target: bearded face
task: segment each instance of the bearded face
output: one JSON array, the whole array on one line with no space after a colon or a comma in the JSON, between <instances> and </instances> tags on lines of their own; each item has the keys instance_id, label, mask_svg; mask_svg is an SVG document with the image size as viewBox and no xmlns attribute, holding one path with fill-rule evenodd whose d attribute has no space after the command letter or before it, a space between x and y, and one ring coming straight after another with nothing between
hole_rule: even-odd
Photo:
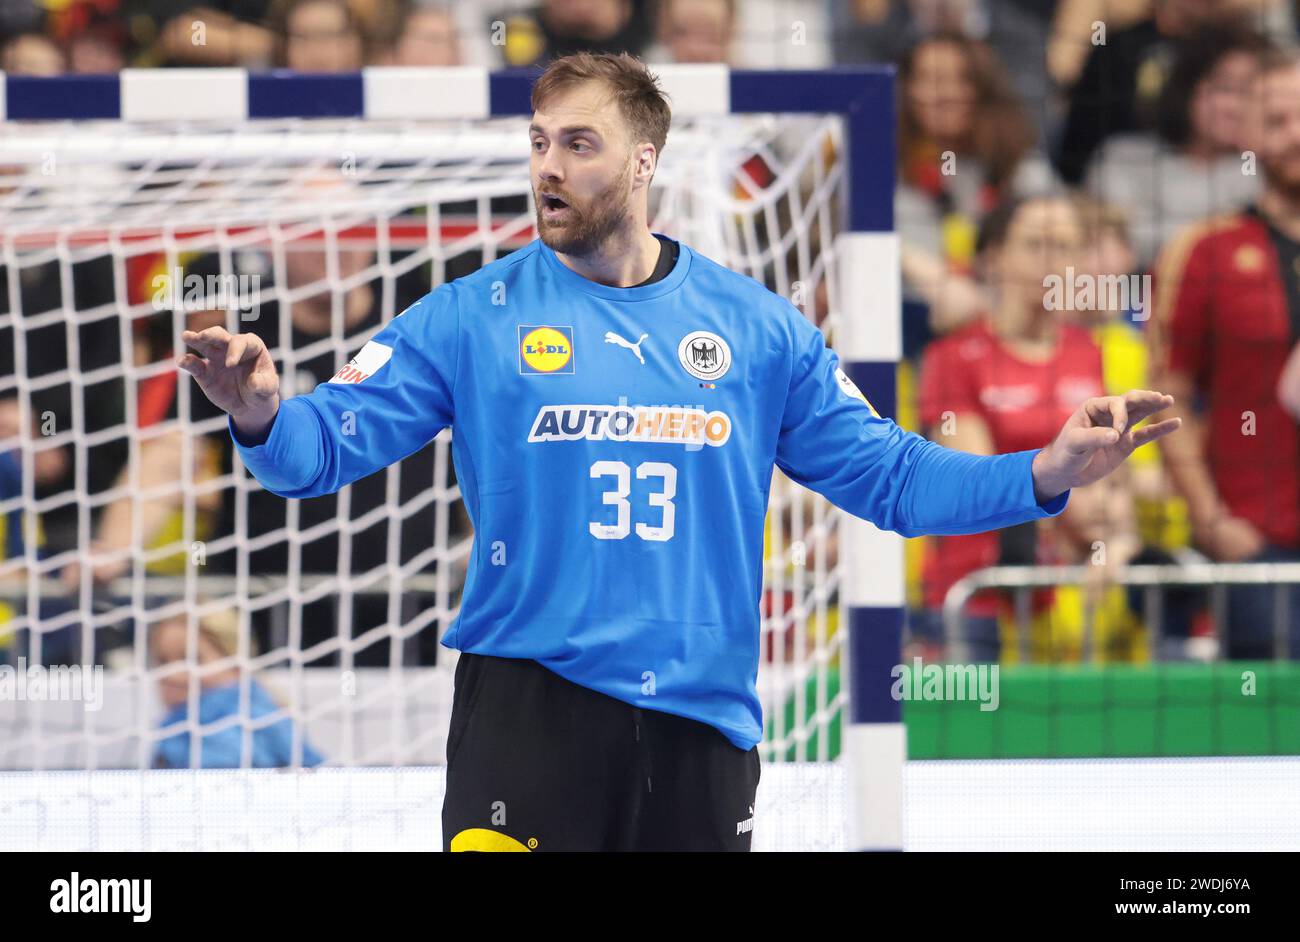
<instances>
[{"instance_id":1,"label":"bearded face","mask_svg":"<svg viewBox=\"0 0 1300 942\"><path fill-rule=\"evenodd\" d=\"M623 114L618 101L604 82L587 81L553 93L534 113L529 129L530 165L538 235L544 244L559 254L585 258L602 252L613 240L626 239L634 219L643 211L638 201L646 198L638 174L650 155Z\"/></svg>"},{"instance_id":2,"label":"bearded face","mask_svg":"<svg viewBox=\"0 0 1300 942\"><path fill-rule=\"evenodd\" d=\"M631 166L626 166L609 185L587 196L580 195L563 185L540 183L534 189L538 233L543 243L558 253L579 256L588 255L595 251L623 224L630 212L631 194L630 186Z\"/></svg>"},{"instance_id":3,"label":"bearded face","mask_svg":"<svg viewBox=\"0 0 1300 942\"><path fill-rule=\"evenodd\" d=\"M1300 68L1275 71L1257 80L1247 107L1246 140L1249 149L1255 153L1270 187L1283 193L1292 201L1300 200L1300 96Z\"/></svg>"}]
</instances>

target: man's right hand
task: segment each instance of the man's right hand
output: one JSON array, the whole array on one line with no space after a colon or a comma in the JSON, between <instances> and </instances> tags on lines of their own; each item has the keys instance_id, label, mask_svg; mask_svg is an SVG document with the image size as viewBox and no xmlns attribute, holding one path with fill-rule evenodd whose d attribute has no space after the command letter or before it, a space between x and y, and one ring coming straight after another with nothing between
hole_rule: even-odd
<instances>
[{"instance_id":1,"label":"man's right hand","mask_svg":"<svg viewBox=\"0 0 1300 942\"><path fill-rule=\"evenodd\" d=\"M208 399L231 416L240 432L251 437L260 436L274 419L279 407L279 378L269 352L261 339L251 332L231 336L222 326L212 326L200 332L184 331L181 340L200 354L187 353L178 360L178 366L193 376Z\"/></svg>"}]
</instances>

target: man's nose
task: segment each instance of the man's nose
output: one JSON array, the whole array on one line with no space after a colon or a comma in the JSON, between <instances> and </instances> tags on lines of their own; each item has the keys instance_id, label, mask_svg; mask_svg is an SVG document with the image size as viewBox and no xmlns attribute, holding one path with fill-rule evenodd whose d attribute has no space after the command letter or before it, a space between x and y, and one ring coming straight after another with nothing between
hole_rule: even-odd
<instances>
[{"instance_id":1,"label":"man's nose","mask_svg":"<svg viewBox=\"0 0 1300 942\"><path fill-rule=\"evenodd\" d=\"M554 148L549 148L540 156L537 169L539 178L549 181L561 181L563 177L563 168Z\"/></svg>"}]
</instances>

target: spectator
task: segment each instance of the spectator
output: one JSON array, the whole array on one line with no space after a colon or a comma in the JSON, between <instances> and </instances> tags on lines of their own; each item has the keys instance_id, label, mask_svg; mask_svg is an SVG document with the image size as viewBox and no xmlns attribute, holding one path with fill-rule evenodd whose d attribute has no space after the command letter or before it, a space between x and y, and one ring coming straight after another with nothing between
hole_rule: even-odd
<instances>
[{"instance_id":1,"label":"spectator","mask_svg":"<svg viewBox=\"0 0 1300 942\"><path fill-rule=\"evenodd\" d=\"M44 32L66 55L69 71L78 74L112 74L119 71L140 47L139 38L151 42L154 26L151 16L143 15L147 9L152 14L154 4L167 0L62 0L47 2L42 1L41 6L45 7Z\"/></svg>"},{"instance_id":2,"label":"spectator","mask_svg":"<svg viewBox=\"0 0 1300 942\"><path fill-rule=\"evenodd\" d=\"M152 17L137 17L132 20L133 29L143 32L146 50L141 57L142 65L209 66L240 66L252 68L265 68L271 65L277 45L277 34L268 25L272 0L214 0L211 4L181 7L182 12L159 12ZM157 0L160 6L170 6L166 0ZM154 27L153 22L162 23L161 28Z\"/></svg>"},{"instance_id":3,"label":"spectator","mask_svg":"<svg viewBox=\"0 0 1300 942\"><path fill-rule=\"evenodd\" d=\"M103 255L78 260L64 267L59 261L0 267L0 315L17 315L10 325L0 327L0 399L13 394L18 343L26 348L26 378L33 383L29 403L33 422L43 437L63 436L64 443L49 449L38 465L49 461L50 473L37 473L35 496L45 504L41 519L50 556L77 545L82 489L92 500L110 487L126 456L123 383L119 376L88 381L84 378L120 365L120 319L114 311L114 280L111 259ZM99 310L101 315L75 323L64 319L49 321L50 311L86 311ZM69 440L74 432L84 445L74 450ZM19 303L11 310L10 299Z\"/></svg>"},{"instance_id":4,"label":"spectator","mask_svg":"<svg viewBox=\"0 0 1300 942\"><path fill-rule=\"evenodd\" d=\"M1204 29L1242 20L1230 0L1154 0L1152 16L1124 29L1109 29L1104 43L1093 42L1077 83L1068 91L1068 108L1054 163L1063 179L1072 185L1080 182L1096 149L1112 134L1150 129L1154 123L1156 101L1165 82L1178 40Z\"/></svg>"},{"instance_id":5,"label":"spectator","mask_svg":"<svg viewBox=\"0 0 1300 942\"><path fill-rule=\"evenodd\" d=\"M32 549L40 562L38 572L24 574L38 578L60 563L52 558L72 550L78 543L83 506L95 507L125 457L126 439L116 433L123 420L124 402L122 379L108 375L119 362L120 318L114 304L114 273L110 257L81 250L60 262L53 252L19 252L0 268L0 452L8 450L8 486L39 501L41 513L22 520L14 514L0 558ZM29 661L48 664L79 663L78 625L68 623L72 601L44 592L36 610L26 612L40 627L40 642L28 651ZM21 209L32 193L39 204L45 179L34 164L0 164L0 194L12 210ZM30 443L32 480L24 480L25 469L14 436ZM27 428L22 430L18 363L25 366ZM65 183L90 178L63 163L58 178ZM63 617L63 627L51 628L48 623ZM9 576L25 575L10 567Z\"/></svg>"},{"instance_id":6,"label":"spectator","mask_svg":"<svg viewBox=\"0 0 1300 942\"><path fill-rule=\"evenodd\" d=\"M157 434L143 431L161 423L166 416L161 401L173 391L162 388L169 381L174 389L175 375L170 372L143 379L136 388L136 415L140 433L134 482L131 463L123 464L112 487L123 495L102 508L93 526L89 560L92 582L100 588L131 572L135 546L147 552L172 547L172 555L155 559L145 566L150 573L183 575L191 547L182 542L185 534L183 518L186 486L196 490L192 497L196 517L191 539L208 540L222 500L219 491L197 488L220 475L220 453L210 436L192 436L177 428ZM142 370L171 359L171 315L166 313L138 322L133 342L135 368ZM81 560L66 564L61 577L71 593L79 592L81 580ZM190 327L208 326L199 314ZM185 474L183 462L187 450L192 465ZM141 500L136 491L157 495L150 500Z\"/></svg>"},{"instance_id":7,"label":"spectator","mask_svg":"<svg viewBox=\"0 0 1300 942\"><path fill-rule=\"evenodd\" d=\"M36 76L53 76L65 73L67 64L62 50L50 39L41 33L31 32L17 35L7 40L0 49L0 70L6 74Z\"/></svg>"},{"instance_id":8,"label":"spectator","mask_svg":"<svg viewBox=\"0 0 1300 942\"><path fill-rule=\"evenodd\" d=\"M1154 0L1060 0L1054 4L1050 39L1047 44L1045 62L1048 76L1058 88L1068 92L1079 79L1086 63L1090 50L1101 37L1097 24L1103 24L1108 34L1125 30L1148 19L1151 15Z\"/></svg>"},{"instance_id":9,"label":"spectator","mask_svg":"<svg viewBox=\"0 0 1300 942\"><path fill-rule=\"evenodd\" d=\"M416 6L408 12L399 29L390 57L392 64L402 66L452 66L461 64L462 59L456 25L450 11L440 6Z\"/></svg>"},{"instance_id":10,"label":"spectator","mask_svg":"<svg viewBox=\"0 0 1300 942\"><path fill-rule=\"evenodd\" d=\"M899 183L895 198L895 221L902 247L902 270L908 295L929 304L932 328L943 333L973 318L988 303L970 275L976 232L982 216L1006 197L1045 191L1053 181L1048 165L1032 153L1035 133L1024 109L1011 90L1005 71L985 44L951 33L920 42L905 58L900 69Z\"/></svg>"},{"instance_id":11,"label":"spectator","mask_svg":"<svg viewBox=\"0 0 1300 942\"><path fill-rule=\"evenodd\" d=\"M730 63L732 59L732 45L735 29L735 0L660 0L657 17L658 45L648 52L646 58L650 61L669 61L679 63Z\"/></svg>"},{"instance_id":12,"label":"spectator","mask_svg":"<svg viewBox=\"0 0 1300 942\"><path fill-rule=\"evenodd\" d=\"M1123 473L1073 491L1065 512L1050 526L1052 558L1062 565L1084 565L1089 576L1082 585L1059 586L1053 593L1051 607L1034 620L1031 630L1031 659L1038 662L1147 662L1150 658L1150 637L1138 613L1131 606L1128 592L1113 579L1141 551L1131 493Z\"/></svg>"},{"instance_id":13,"label":"spectator","mask_svg":"<svg viewBox=\"0 0 1300 942\"><path fill-rule=\"evenodd\" d=\"M0 396L0 454L8 456L10 460L6 473L20 474L22 462L19 451L10 447L9 443L23 439L34 440L38 438L36 426L37 415L32 416L32 426L25 436L22 432L21 411L18 399L12 396ZM60 480L69 468L69 457L66 450L59 448L34 448L32 462L34 478L39 486ZM8 540L21 544L21 534L9 534ZM13 493L5 496L14 496L21 492L21 482L13 485ZM5 556L0 550L0 559Z\"/></svg>"},{"instance_id":14,"label":"spectator","mask_svg":"<svg viewBox=\"0 0 1300 942\"><path fill-rule=\"evenodd\" d=\"M1058 0L985 0L981 5L987 29L981 34L1008 69L1011 84L1019 98L1031 107L1040 130L1040 136L1035 143L1046 152L1050 138L1044 131L1054 132L1060 123L1059 102L1048 74L1046 51L1050 42ZM1119 6L1125 0L1102 0Z\"/></svg>"},{"instance_id":15,"label":"spectator","mask_svg":"<svg viewBox=\"0 0 1300 942\"><path fill-rule=\"evenodd\" d=\"M1213 559L1227 562L1300 560L1300 428L1279 399L1278 389L1290 351L1300 339L1300 99L1300 57L1291 51L1268 53L1251 87L1246 125L1247 146L1256 154L1263 184L1259 200L1244 211L1187 227L1162 250L1154 270L1154 315L1149 328L1155 384L1176 397L1175 410L1188 426L1177 443L1162 449L1168 473L1187 502L1196 544ZM1269 658L1274 652L1275 587L1233 586L1229 591L1225 649L1229 658ZM1290 655L1300 657L1300 591L1290 590Z\"/></svg>"},{"instance_id":16,"label":"spectator","mask_svg":"<svg viewBox=\"0 0 1300 942\"><path fill-rule=\"evenodd\" d=\"M1084 235L1084 248L1075 267L1076 274L1094 279L1093 306L1071 311L1072 318L1091 333L1102 352L1104 387L1108 396L1118 390L1150 388L1146 341L1139 327L1149 315L1152 299L1144 295L1125 213L1116 207L1081 195L1075 200ZM1133 493L1138 512L1140 534L1145 544L1171 551L1184 549L1191 540L1185 502L1173 492L1155 446L1144 446L1136 451L1127 465L1126 480Z\"/></svg>"},{"instance_id":17,"label":"spectator","mask_svg":"<svg viewBox=\"0 0 1300 942\"><path fill-rule=\"evenodd\" d=\"M74 0L61 9L50 25L51 35L67 49L70 72L77 74L115 74L125 66L128 43L127 16L119 7L119 0Z\"/></svg>"},{"instance_id":18,"label":"spectator","mask_svg":"<svg viewBox=\"0 0 1300 942\"><path fill-rule=\"evenodd\" d=\"M978 28L979 4L973 0L950 0L936 3L924 0L829 0L829 17L832 29L831 39L834 61L839 64L898 63L915 44L928 37L942 33L974 36Z\"/></svg>"},{"instance_id":19,"label":"spectator","mask_svg":"<svg viewBox=\"0 0 1300 942\"><path fill-rule=\"evenodd\" d=\"M249 556L250 572L289 574L293 554L302 573L337 577L341 572L355 578L389 564L408 564L435 545L434 508L422 503L434 481L434 445L429 445L401 462L394 519L374 515L392 502L387 474L375 474L351 484L345 495L329 495L296 502L296 530L316 529L317 535L290 548L288 537L292 525L288 501L253 484L249 491L245 523L248 539L280 529L285 538ZM374 250L342 249L336 253L337 278L355 285L342 296L342 338L334 344L334 293L327 278L326 252L306 246L293 246L285 255L286 288L297 293L285 317L279 304L263 304L257 320L241 327L257 333L280 361L281 396L300 395L331 379L382 321L384 291L379 282L359 278L375 262ZM318 663L343 663L342 645L350 641L343 625L350 621L354 637L377 627L408 622L430 599L413 592L398 592L397 623L389 620L389 591L358 592L347 607L336 593L303 606L303 647L327 643L330 648ZM387 666L393 647L400 649L405 639L386 636L352 652L353 664ZM436 657L433 632L424 632L401 657L408 662ZM394 310L401 311L429 289L427 284L414 286L400 280L395 286ZM237 495L231 491L218 529L221 534L238 533ZM215 434L222 449L222 473L233 472L233 446L224 422ZM213 570L236 573L237 553L225 552L213 560ZM192 396L190 405L206 419L218 414L204 396ZM398 528L397 557L389 559L389 527ZM342 531L348 532L351 554L341 554ZM270 268L268 259L261 290L269 291ZM374 521L364 526L351 522L368 515ZM373 581L370 589L386 587L387 582ZM269 619L258 619L269 632Z\"/></svg>"},{"instance_id":20,"label":"spectator","mask_svg":"<svg viewBox=\"0 0 1300 942\"><path fill-rule=\"evenodd\" d=\"M1243 208L1257 195L1257 177L1244 161L1241 128L1247 90L1267 41L1255 32L1216 31L1200 33L1181 44L1159 99L1156 133L1114 135L1102 144L1088 173L1087 187L1093 194L1128 209L1140 267L1147 269L1160 245L1184 225L1212 215Z\"/></svg>"},{"instance_id":21,"label":"spectator","mask_svg":"<svg viewBox=\"0 0 1300 942\"><path fill-rule=\"evenodd\" d=\"M645 0L544 0L537 8L504 19L504 59L506 65L522 67L543 64L553 58L581 51L617 53L626 52L640 56L650 41L649 16Z\"/></svg>"},{"instance_id":22,"label":"spectator","mask_svg":"<svg viewBox=\"0 0 1300 942\"><path fill-rule=\"evenodd\" d=\"M13 585L22 584L28 575L24 562L30 540L37 557L44 555L43 534L36 515L19 505L0 512L0 584ZM21 451L16 445L36 437L32 433L24 434L20 407L17 397L0 395L0 504L23 498L23 464ZM59 479L67 470L67 452L60 448L33 449L32 462L34 479L38 487ZM12 661L15 636L9 626L17 612L5 599L0 599L0 665Z\"/></svg>"},{"instance_id":23,"label":"spectator","mask_svg":"<svg viewBox=\"0 0 1300 942\"><path fill-rule=\"evenodd\" d=\"M288 0L275 14L282 45L279 64L298 73L358 71L366 61L366 43L360 21L346 0Z\"/></svg>"},{"instance_id":24,"label":"spectator","mask_svg":"<svg viewBox=\"0 0 1300 942\"><path fill-rule=\"evenodd\" d=\"M1045 285L1048 275L1059 275L1080 256L1082 232L1073 203L1061 197L1039 197L1005 203L985 219L978 244L979 262L993 302L980 318L930 346L924 357L920 390L920 419L929 437L947 446L979 455L1034 449L1050 439L1083 399L1103 395L1101 352L1085 330L1067 322L1059 311L1048 309ZM963 576L990 565L1037 562L1033 525L998 532L938 538L925 565L922 582L925 608L914 630L920 635L938 635L939 615L947 591ZM976 661L998 659L998 596L979 593L967 607L970 653Z\"/></svg>"},{"instance_id":25,"label":"spectator","mask_svg":"<svg viewBox=\"0 0 1300 942\"><path fill-rule=\"evenodd\" d=\"M1104 385L1105 391L1148 388L1148 360L1145 342L1138 327L1149 315L1150 299L1141 296L1141 280L1134 277L1139 271L1127 214L1115 205L1084 196L1076 196L1074 201L1083 234L1081 250L1072 268L1076 276L1088 277L1096 287L1091 294L1091 304L1070 304L1067 315L1091 333L1103 354ZM1134 456L1155 459L1156 449L1143 447Z\"/></svg>"},{"instance_id":26,"label":"spectator","mask_svg":"<svg viewBox=\"0 0 1300 942\"><path fill-rule=\"evenodd\" d=\"M234 658L237 626L233 612L200 620L190 656L190 630L185 615L166 620L153 627L149 640L151 660L157 671L160 697L166 711L159 725L162 736L155 746L154 768L190 768L192 741L201 742L199 768L318 766L325 761L300 732L295 749L295 724L289 716L265 726L258 722L283 711L256 678L248 678L246 702L241 689L247 666ZM197 718L191 717L191 680L197 684ZM246 730L250 749L248 763L242 761ZM200 736L193 736L188 723L197 722ZM236 723L225 725L231 717L239 717Z\"/></svg>"},{"instance_id":27,"label":"spectator","mask_svg":"<svg viewBox=\"0 0 1300 942\"><path fill-rule=\"evenodd\" d=\"M178 431L144 431L182 415L174 369L158 375L156 364L173 361L172 311L146 320L147 335L136 337L136 366L149 376L134 388L140 440L136 481L152 495L148 502L129 492L130 469L122 467L116 482L123 495L105 507L93 529L91 577L98 586L128 572L137 547L159 556L147 568L152 572L172 572L190 553L189 539L205 540L205 572L235 576L243 560L254 575L288 574L293 557L297 569L309 577L349 575L355 579L389 561L388 527L399 528L398 555L390 563L407 565L434 545L434 508L423 505L434 477L434 448L426 448L402 462L395 523L377 512L393 501L388 492L388 475L374 475L350 486L346 505L336 494L297 503L291 518L289 502L254 485L251 490L234 466L233 448L225 419L202 395L188 399L192 435ZM395 277L387 293L379 280L363 277L375 261L374 249L341 248L335 255L338 279L351 285L347 292L332 287L321 245L306 239L290 244L284 256L285 291L294 294L286 315L275 291L271 258L251 250L232 255L233 269L222 269L216 255L205 255L186 264L185 278L258 277L263 299L254 319L241 328L257 332L280 362L284 397L306 392L330 378L381 321L385 295L398 311L428 291L427 274L417 270ZM345 605L338 592L302 605L303 647L326 644L313 662L336 663L348 635L340 623L347 616L356 636L389 622L389 592L359 592ZM254 599L253 626L264 647L284 648L287 641L276 632L278 610ZM353 664L388 665L391 639L387 635L353 652ZM408 663L436 658L436 641L431 630L414 639L394 639L411 649L403 654ZM184 311L184 328L196 330L228 322L225 310ZM409 621L429 596L399 592L398 620ZM453 538L465 528L463 512L454 508L450 522ZM68 565L63 576L74 587L83 579L78 565ZM337 291L342 312L342 334L335 333L334 306ZM349 530L351 553L340 556L341 532ZM197 511L191 532L181 526L185 511ZM293 533L309 530L313 537L291 543ZM184 437L188 437L190 466L185 467ZM349 527L350 521L364 516L371 522ZM231 482L217 490L212 481ZM309 186L328 186L320 178Z\"/></svg>"},{"instance_id":28,"label":"spectator","mask_svg":"<svg viewBox=\"0 0 1300 942\"><path fill-rule=\"evenodd\" d=\"M1073 266L1075 272L1096 278L1098 285L1106 289L1095 292L1091 305L1075 306L1071 313L1080 324L1091 330L1116 327L1115 335L1136 339L1136 344L1125 344L1128 356L1107 372L1107 388L1131 379L1141 385L1126 388L1144 388L1146 352L1137 335L1137 327L1149 317L1149 301L1125 283L1140 271L1131 233L1128 211L1119 205L1083 194L1075 194L1072 198L1079 218L1083 236L1081 253ZM1109 290L1108 283L1117 285L1116 290Z\"/></svg>"},{"instance_id":29,"label":"spectator","mask_svg":"<svg viewBox=\"0 0 1300 942\"><path fill-rule=\"evenodd\" d=\"M1054 588L1050 607L1033 620L1030 638L1031 660L1039 661L1145 662L1156 656L1162 660L1186 660L1191 654L1189 643L1205 609L1205 591L1199 587L1170 585L1161 590L1159 632L1153 632L1155 612L1147 608L1149 600L1145 587L1120 585L1117 577L1128 565L1178 565L1178 556L1145 542L1138 531L1137 509L1128 464L1117 474L1073 492L1065 512L1045 527L1051 536L1047 554L1054 563L1085 566L1086 578L1081 585L1067 585Z\"/></svg>"}]
</instances>

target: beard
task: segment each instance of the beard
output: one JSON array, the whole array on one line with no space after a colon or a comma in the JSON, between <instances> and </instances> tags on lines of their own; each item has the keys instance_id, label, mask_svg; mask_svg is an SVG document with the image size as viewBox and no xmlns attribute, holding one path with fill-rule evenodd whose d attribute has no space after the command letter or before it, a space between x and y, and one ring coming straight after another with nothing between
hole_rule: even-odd
<instances>
[{"instance_id":1,"label":"beard","mask_svg":"<svg viewBox=\"0 0 1300 942\"><path fill-rule=\"evenodd\" d=\"M1280 193L1291 205L1300 204L1300 159L1289 154L1272 160L1260 159L1259 163L1268 187Z\"/></svg>"},{"instance_id":2,"label":"beard","mask_svg":"<svg viewBox=\"0 0 1300 942\"><path fill-rule=\"evenodd\" d=\"M591 255L601 247L610 236L621 228L629 213L631 167L626 167L608 188L584 203L579 202L563 190L555 188L535 192L536 220L538 234L543 243L556 252L580 257ZM563 219L556 221L545 219L543 211L543 193L556 196L564 200L568 207Z\"/></svg>"}]
</instances>

